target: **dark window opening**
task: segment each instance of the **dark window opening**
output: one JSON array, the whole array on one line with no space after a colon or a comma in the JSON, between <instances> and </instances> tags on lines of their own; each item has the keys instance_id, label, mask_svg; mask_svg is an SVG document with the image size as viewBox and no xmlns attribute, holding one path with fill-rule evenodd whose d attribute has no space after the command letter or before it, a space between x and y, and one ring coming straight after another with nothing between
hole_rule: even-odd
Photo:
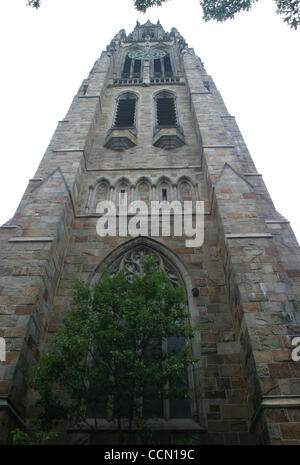
<instances>
[{"instance_id":1,"label":"dark window opening","mask_svg":"<svg viewBox=\"0 0 300 465\"><path fill-rule=\"evenodd\" d=\"M114 127L132 127L134 126L135 118L135 108L136 100L133 98L127 98L123 99L119 99L118 104Z\"/></svg>"},{"instance_id":2,"label":"dark window opening","mask_svg":"<svg viewBox=\"0 0 300 465\"><path fill-rule=\"evenodd\" d=\"M161 74L161 63L160 59L155 59L154 62L154 73L157 74Z\"/></svg>"},{"instance_id":3,"label":"dark window opening","mask_svg":"<svg viewBox=\"0 0 300 465\"><path fill-rule=\"evenodd\" d=\"M190 403L189 399L180 399L176 398L174 399L170 399L170 418L191 418L191 412ZM174 351L178 351L185 346L185 341L184 337L179 337L173 336L168 339L168 352L170 355ZM182 374L182 381L181 386L178 386L179 389L182 388L184 392L188 386L188 374L187 367L185 367Z\"/></svg>"},{"instance_id":4,"label":"dark window opening","mask_svg":"<svg viewBox=\"0 0 300 465\"><path fill-rule=\"evenodd\" d=\"M167 190L168 189L164 188L162 190L162 201L167 201Z\"/></svg>"},{"instance_id":5,"label":"dark window opening","mask_svg":"<svg viewBox=\"0 0 300 465\"><path fill-rule=\"evenodd\" d=\"M157 98L157 124L160 126L175 126L177 125L177 121L175 107L175 102L173 98Z\"/></svg>"},{"instance_id":6,"label":"dark window opening","mask_svg":"<svg viewBox=\"0 0 300 465\"><path fill-rule=\"evenodd\" d=\"M121 189L120 191L119 198L119 204L121 205L125 205L126 203L126 191L125 189Z\"/></svg>"},{"instance_id":7,"label":"dark window opening","mask_svg":"<svg viewBox=\"0 0 300 465\"><path fill-rule=\"evenodd\" d=\"M125 77L129 77L130 74L131 64L132 59L127 56L126 57L123 69L123 75L124 79Z\"/></svg>"},{"instance_id":8,"label":"dark window opening","mask_svg":"<svg viewBox=\"0 0 300 465\"><path fill-rule=\"evenodd\" d=\"M133 71L134 73L134 77L139 77L141 70L141 60L135 60L134 63Z\"/></svg>"},{"instance_id":9,"label":"dark window opening","mask_svg":"<svg viewBox=\"0 0 300 465\"><path fill-rule=\"evenodd\" d=\"M166 55L164 58L164 62L165 76L171 76L173 75L171 63L169 55Z\"/></svg>"}]
</instances>

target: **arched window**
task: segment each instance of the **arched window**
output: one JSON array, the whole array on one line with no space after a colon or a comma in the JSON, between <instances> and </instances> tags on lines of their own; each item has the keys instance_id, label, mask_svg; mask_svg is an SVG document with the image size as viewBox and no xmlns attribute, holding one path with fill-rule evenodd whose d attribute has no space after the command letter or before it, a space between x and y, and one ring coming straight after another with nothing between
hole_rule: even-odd
<instances>
[{"instance_id":1,"label":"arched window","mask_svg":"<svg viewBox=\"0 0 300 465\"><path fill-rule=\"evenodd\" d=\"M171 197L171 185L170 181L166 178L162 178L158 183L157 187L158 199L160 201L168 201L168 202L172 200Z\"/></svg>"},{"instance_id":2,"label":"arched window","mask_svg":"<svg viewBox=\"0 0 300 465\"><path fill-rule=\"evenodd\" d=\"M132 93L128 92L123 94L118 98L115 119L113 127L118 128L131 128L135 126L135 118L136 106L137 96Z\"/></svg>"},{"instance_id":3,"label":"arched window","mask_svg":"<svg viewBox=\"0 0 300 465\"><path fill-rule=\"evenodd\" d=\"M124 178L118 182L116 189L116 204L120 206L128 204L130 201L130 184L128 180Z\"/></svg>"},{"instance_id":4,"label":"arched window","mask_svg":"<svg viewBox=\"0 0 300 465\"><path fill-rule=\"evenodd\" d=\"M124 63L122 75L122 78L140 78L141 76L141 60L135 59L137 60L132 59L127 54Z\"/></svg>"},{"instance_id":5,"label":"arched window","mask_svg":"<svg viewBox=\"0 0 300 465\"><path fill-rule=\"evenodd\" d=\"M137 199L143 201L147 203L150 201L151 191L151 185L149 181L145 178L141 178L137 183L136 188L136 195Z\"/></svg>"},{"instance_id":6,"label":"arched window","mask_svg":"<svg viewBox=\"0 0 300 465\"><path fill-rule=\"evenodd\" d=\"M95 192L94 203L96 209L98 203L102 201L108 200L109 192L109 185L107 182L103 181L104 182L100 182L96 187Z\"/></svg>"},{"instance_id":7,"label":"arched window","mask_svg":"<svg viewBox=\"0 0 300 465\"><path fill-rule=\"evenodd\" d=\"M178 125L176 107L175 99L174 94L167 91L162 91L157 95L155 99L156 103L156 122L157 127L173 127Z\"/></svg>"},{"instance_id":8,"label":"arched window","mask_svg":"<svg viewBox=\"0 0 300 465\"><path fill-rule=\"evenodd\" d=\"M167 54L162 58L158 58L153 60L153 73L154 77L161 77L159 78L171 77L173 76L173 72L170 58L169 54Z\"/></svg>"},{"instance_id":9,"label":"arched window","mask_svg":"<svg viewBox=\"0 0 300 465\"><path fill-rule=\"evenodd\" d=\"M140 246L130 250L126 253L110 267L109 275L113 278L119 270L123 270L128 280L131 280L134 274L143 273L142 260L145 255L155 255L158 267L166 274L173 286L183 285L178 272L170 262L159 254L146 246ZM144 399L142 406L144 418L163 418L166 420L185 418L192 418L190 400L186 399ZM185 344L185 338L173 336L166 340L162 341L162 351L169 354L176 350L180 350ZM184 369L183 379L188 386L188 370ZM146 362L151 364L151 353L146 354Z\"/></svg>"},{"instance_id":10,"label":"arched window","mask_svg":"<svg viewBox=\"0 0 300 465\"><path fill-rule=\"evenodd\" d=\"M191 201L195 200L195 193L194 188L192 184L189 179L183 178L179 180L178 185L179 200L184 201Z\"/></svg>"},{"instance_id":11,"label":"arched window","mask_svg":"<svg viewBox=\"0 0 300 465\"><path fill-rule=\"evenodd\" d=\"M144 256L150 254L156 256L158 264L173 286L182 286L185 290L188 312L192 317L197 316L199 311L190 290L194 287L194 281L191 277L185 264L169 249L159 242L147 237L138 237L126 242L107 255L105 259L99 264L90 280L90 284L97 284L105 272L113 278L121 269L130 281L134 273L143 273L140 263ZM151 402L142 402L142 415L150 419L154 418L159 422L151 424L154 430L161 431L161 426L168 431L182 429L182 425L190 431L198 431L206 427L205 420L205 410L199 394L200 381L197 364L188 367L181 379L190 387L190 399L151 399ZM99 397L99 402L89 406L90 418L99 417L103 423L103 429L110 428L109 418L113 403L113 399L104 399ZM180 347L187 342L182 338L171 338L162 341L162 350L166 353L172 351L174 347ZM199 342L195 339L193 343L193 351L197 356ZM96 392L100 392L99 387L95 385Z\"/></svg>"}]
</instances>

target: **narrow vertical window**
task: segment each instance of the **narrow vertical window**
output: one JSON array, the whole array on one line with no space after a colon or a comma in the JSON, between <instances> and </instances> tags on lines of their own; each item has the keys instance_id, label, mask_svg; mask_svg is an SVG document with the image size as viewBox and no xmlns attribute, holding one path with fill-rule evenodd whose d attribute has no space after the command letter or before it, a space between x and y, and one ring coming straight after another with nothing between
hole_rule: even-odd
<instances>
[{"instance_id":1,"label":"narrow vertical window","mask_svg":"<svg viewBox=\"0 0 300 465\"><path fill-rule=\"evenodd\" d=\"M119 205L125 205L126 203L126 191L125 189L121 189L119 195Z\"/></svg>"},{"instance_id":2,"label":"narrow vertical window","mask_svg":"<svg viewBox=\"0 0 300 465\"><path fill-rule=\"evenodd\" d=\"M126 57L123 69L123 77L126 78L130 76L131 64L132 59L127 56Z\"/></svg>"},{"instance_id":3,"label":"narrow vertical window","mask_svg":"<svg viewBox=\"0 0 300 465\"><path fill-rule=\"evenodd\" d=\"M161 69L161 63L160 59L155 59L154 62L154 74L156 75L160 75L162 70Z\"/></svg>"},{"instance_id":4,"label":"narrow vertical window","mask_svg":"<svg viewBox=\"0 0 300 465\"><path fill-rule=\"evenodd\" d=\"M167 190L168 189L164 188L162 190L162 201L167 201Z\"/></svg>"},{"instance_id":5,"label":"narrow vertical window","mask_svg":"<svg viewBox=\"0 0 300 465\"><path fill-rule=\"evenodd\" d=\"M164 58L164 64L165 76L167 77L171 77L173 75L171 63L169 55L166 55Z\"/></svg>"},{"instance_id":6,"label":"narrow vertical window","mask_svg":"<svg viewBox=\"0 0 300 465\"><path fill-rule=\"evenodd\" d=\"M177 126L177 121L175 105L175 100L172 94L165 92L161 92L156 99L157 115L157 126Z\"/></svg>"},{"instance_id":7,"label":"narrow vertical window","mask_svg":"<svg viewBox=\"0 0 300 465\"><path fill-rule=\"evenodd\" d=\"M141 60L135 60L134 63L133 71L134 75L134 77L139 77L141 72Z\"/></svg>"},{"instance_id":8,"label":"narrow vertical window","mask_svg":"<svg viewBox=\"0 0 300 465\"><path fill-rule=\"evenodd\" d=\"M121 96L118 101L117 106L117 110L114 125L114 127L120 128L133 127L135 124L135 118L136 98L137 97L133 94L128 93Z\"/></svg>"}]
</instances>

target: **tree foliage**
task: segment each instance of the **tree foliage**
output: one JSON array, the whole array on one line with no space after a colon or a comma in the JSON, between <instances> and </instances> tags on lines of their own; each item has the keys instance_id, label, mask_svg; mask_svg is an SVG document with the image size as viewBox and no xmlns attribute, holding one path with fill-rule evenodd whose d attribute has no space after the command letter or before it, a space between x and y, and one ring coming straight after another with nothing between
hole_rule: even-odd
<instances>
[{"instance_id":1,"label":"tree foliage","mask_svg":"<svg viewBox=\"0 0 300 465\"><path fill-rule=\"evenodd\" d=\"M96 285L89 287L84 283L77 281L74 287L74 295L75 307L65 315L63 327L58 331L48 352L42 356L40 364L35 368L32 386L40 394L37 404L40 409L39 421L45 431L51 429L56 422L61 420L73 425L88 423L92 429L99 429L99 416L116 425L122 441L122 430L131 431L133 427L146 422L141 406L154 399L182 399L188 397L188 387L183 374L185 367L193 361L189 344L170 352L161 349L168 339L185 336L187 340L193 335L187 319L185 293L182 287L174 287L164 272L159 269L154 256L145 256L142 261L143 275L134 275L130 282L122 271L112 278L106 275ZM93 416L93 423L87 420Z\"/></svg>"},{"instance_id":2,"label":"tree foliage","mask_svg":"<svg viewBox=\"0 0 300 465\"><path fill-rule=\"evenodd\" d=\"M27 0L27 3L28 5L33 7L34 8L38 9L41 5L41 1L39 0Z\"/></svg>"},{"instance_id":3,"label":"tree foliage","mask_svg":"<svg viewBox=\"0 0 300 465\"><path fill-rule=\"evenodd\" d=\"M198 0L203 10L203 18L205 21L216 20L222 22L235 17L236 13L243 11L249 11L258 0ZM297 29L300 23L300 0L274 0L277 7L277 13L283 16L283 20L292 28ZM139 11L145 13L147 9L153 6L160 6L168 0L133 0L135 8ZM27 0L27 4L35 8L39 8L41 4L41 0Z\"/></svg>"},{"instance_id":4,"label":"tree foliage","mask_svg":"<svg viewBox=\"0 0 300 465\"><path fill-rule=\"evenodd\" d=\"M258 0L199 0L201 6L203 10L203 17L205 21L214 20L220 21L222 22L228 19L233 19L238 12L245 11L249 11ZM274 0L277 7L277 13L283 16L283 20L291 27L296 29L300 23L300 0ZM134 3L137 10L145 13L150 6L161 6L166 0L134 0Z\"/></svg>"}]
</instances>

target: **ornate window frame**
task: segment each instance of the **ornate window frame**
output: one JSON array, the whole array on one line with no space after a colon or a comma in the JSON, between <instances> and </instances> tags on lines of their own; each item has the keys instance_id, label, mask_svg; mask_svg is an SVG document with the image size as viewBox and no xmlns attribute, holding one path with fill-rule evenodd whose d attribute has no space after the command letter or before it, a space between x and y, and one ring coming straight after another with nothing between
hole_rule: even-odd
<instances>
[{"instance_id":1,"label":"ornate window frame","mask_svg":"<svg viewBox=\"0 0 300 465\"><path fill-rule=\"evenodd\" d=\"M191 320L196 320L198 315L197 306L192 291L196 286L188 271L185 264L181 261L177 255L165 246L151 238L141 236L130 240L118 247L113 251L98 265L90 279L90 284L93 284L100 280L103 273L110 269L114 272L114 265L117 269L119 263L127 257L128 253L140 248L147 248L149 252L158 255L161 259L171 270L175 270L180 282L186 289L187 304ZM191 396L191 408L192 418L162 418L154 421L153 425L149 419L149 426L155 430L174 431L199 431L207 429L207 421L203 403L199 396L199 387L201 384L201 361L188 368L188 373ZM192 343L194 356L200 356L200 346L199 335L197 332ZM115 430L116 426L112 423L104 419L100 419L99 423L101 430Z\"/></svg>"}]
</instances>

